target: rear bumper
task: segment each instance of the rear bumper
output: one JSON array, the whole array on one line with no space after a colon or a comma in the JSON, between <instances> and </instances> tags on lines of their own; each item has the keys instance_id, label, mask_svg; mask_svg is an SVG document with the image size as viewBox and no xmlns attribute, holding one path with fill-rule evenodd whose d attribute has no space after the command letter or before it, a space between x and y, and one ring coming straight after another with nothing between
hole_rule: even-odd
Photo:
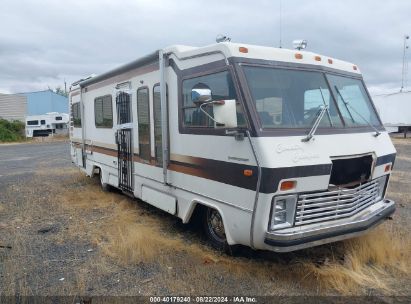
<instances>
[{"instance_id":1,"label":"rear bumper","mask_svg":"<svg viewBox=\"0 0 411 304\"><path fill-rule=\"evenodd\" d=\"M385 199L375 204L376 209L370 211L359 218L349 219L346 222L330 223L319 225L303 227L293 230L282 231L266 232L264 242L269 248L271 250L279 252L287 252L320 245L358 236L366 232L370 229L376 226L395 212L395 203L391 200Z\"/></svg>"}]
</instances>

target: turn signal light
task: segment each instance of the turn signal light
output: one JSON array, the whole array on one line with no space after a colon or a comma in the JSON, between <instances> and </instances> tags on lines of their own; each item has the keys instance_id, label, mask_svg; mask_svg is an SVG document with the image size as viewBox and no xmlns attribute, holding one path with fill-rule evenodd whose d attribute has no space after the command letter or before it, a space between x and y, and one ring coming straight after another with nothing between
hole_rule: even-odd
<instances>
[{"instance_id":1,"label":"turn signal light","mask_svg":"<svg viewBox=\"0 0 411 304\"><path fill-rule=\"evenodd\" d=\"M389 172L391 169L391 164L387 164L384 169L384 172Z\"/></svg>"},{"instance_id":2,"label":"turn signal light","mask_svg":"<svg viewBox=\"0 0 411 304\"><path fill-rule=\"evenodd\" d=\"M280 190L283 191L291 190L295 188L296 184L296 181L292 180L286 180L288 181L283 181L280 186Z\"/></svg>"},{"instance_id":3,"label":"turn signal light","mask_svg":"<svg viewBox=\"0 0 411 304\"><path fill-rule=\"evenodd\" d=\"M239 47L239 52L244 53L248 53L248 48L244 47Z\"/></svg>"},{"instance_id":4,"label":"turn signal light","mask_svg":"<svg viewBox=\"0 0 411 304\"><path fill-rule=\"evenodd\" d=\"M253 175L253 171L249 169L245 169L243 172L244 176L245 176L249 177Z\"/></svg>"}]
</instances>

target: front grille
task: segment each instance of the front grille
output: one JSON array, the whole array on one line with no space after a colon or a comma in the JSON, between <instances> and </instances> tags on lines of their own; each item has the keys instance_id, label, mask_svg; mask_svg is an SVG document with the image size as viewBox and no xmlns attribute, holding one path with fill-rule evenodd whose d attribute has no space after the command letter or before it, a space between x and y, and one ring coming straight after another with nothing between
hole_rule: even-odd
<instances>
[{"instance_id":1,"label":"front grille","mask_svg":"<svg viewBox=\"0 0 411 304\"><path fill-rule=\"evenodd\" d=\"M363 184L355 188L349 189L343 188L333 191L329 191L299 195L296 209L295 222L295 226L299 226L313 223L322 222L349 217L354 215L364 209L375 203L381 199L381 191L385 184L380 179L376 179Z\"/></svg>"}]
</instances>

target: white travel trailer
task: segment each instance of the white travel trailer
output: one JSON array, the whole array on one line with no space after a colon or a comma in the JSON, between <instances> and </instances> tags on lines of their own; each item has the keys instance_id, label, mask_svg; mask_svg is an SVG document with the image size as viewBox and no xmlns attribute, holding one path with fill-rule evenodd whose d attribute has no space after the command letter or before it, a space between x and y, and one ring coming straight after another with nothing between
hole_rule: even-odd
<instances>
[{"instance_id":1,"label":"white travel trailer","mask_svg":"<svg viewBox=\"0 0 411 304\"><path fill-rule=\"evenodd\" d=\"M411 130L411 91L407 91L405 92L400 92L388 94L377 95L373 97L373 99L382 121L387 130L394 132L404 132L404 137L406 137L407 131Z\"/></svg>"},{"instance_id":2,"label":"white travel trailer","mask_svg":"<svg viewBox=\"0 0 411 304\"><path fill-rule=\"evenodd\" d=\"M184 224L199 216L212 245L223 250L237 244L280 252L291 251L357 236L389 217L395 210L395 203L384 196L396 152L376 112L357 65L308 52L232 43L219 43L203 47L173 46L161 50L104 74L73 83L70 94L71 112L71 154L73 162L89 176L99 174L102 188L115 187L182 219Z\"/></svg>"},{"instance_id":3,"label":"white travel trailer","mask_svg":"<svg viewBox=\"0 0 411 304\"><path fill-rule=\"evenodd\" d=\"M69 115L65 113L51 112L41 115L36 115L26 116L26 137L47 136L55 134L68 134Z\"/></svg>"}]
</instances>

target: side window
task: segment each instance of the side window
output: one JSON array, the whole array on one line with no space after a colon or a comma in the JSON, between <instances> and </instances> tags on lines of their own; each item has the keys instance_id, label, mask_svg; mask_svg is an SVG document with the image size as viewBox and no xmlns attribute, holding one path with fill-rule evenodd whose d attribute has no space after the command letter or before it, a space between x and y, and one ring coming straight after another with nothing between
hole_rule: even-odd
<instances>
[{"instance_id":1,"label":"side window","mask_svg":"<svg viewBox=\"0 0 411 304\"><path fill-rule=\"evenodd\" d=\"M124 124L129 123L132 121L131 102L131 94L128 93L123 91L119 91L117 94L116 99L117 119L117 124Z\"/></svg>"},{"instance_id":2,"label":"side window","mask_svg":"<svg viewBox=\"0 0 411 304\"><path fill-rule=\"evenodd\" d=\"M38 120L29 120L31 121L27 121L27 125L31 125L30 126L34 125L38 125Z\"/></svg>"},{"instance_id":3,"label":"side window","mask_svg":"<svg viewBox=\"0 0 411 304\"><path fill-rule=\"evenodd\" d=\"M96 127L101 128L112 128L113 126L113 116L112 101L112 97L111 95L107 95L102 97L97 97L94 101L95 124Z\"/></svg>"},{"instance_id":4,"label":"side window","mask_svg":"<svg viewBox=\"0 0 411 304\"><path fill-rule=\"evenodd\" d=\"M162 153L163 149L162 144L162 129L161 110L161 106L160 85L158 84L154 86L153 91L154 123L154 127L155 149L155 156L157 164L161 164L162 162ZM166 91L166 96L167 102L166 102L168 105L168 99L167 88Z\"/></svg>"},{"instance_id":5,"label":"side window","mask_svg":"<svg viewBox=\"0 0 411 304\"><path fill-rule=\"evenodd\" d=\"M81 116L80 103L78 102L73 104L72 105L72 110L73 126L76 127L81 127Z\"/></svg>"},{"instance_id":6,"label":"side window","mask_svg":"<svg viewBox=\"0 0 411 304\"><path fill-rule=\"evenodd\" d=\"M45 120L41 120L41 125L45 125L46 121L45 123Z\"/></svg>"},{"instance_id":7,"label":"side window","mask_svg":"<svg viewBox=\"0 0 411 304\"><path fill-rule=\"evenodd\" d=\"M137 111L138 123L139 145L139 154L142 159L149 161L151 153L150 152L150 122L149 99L149 90L146 86L137 90Z\"/></svg>"},{"instance_id":8,"label":"side window","mask_svg":"<svg viewBox=\"0 0 411 304\"><path fill-rule=\"evenodd\" d=\"M195 87L199 88L200 87L209 88L211 91L211 100L237 100L237 122L238 126L245 126L245 121L241 105L239 104L232 78L228 70L216 73L198 77L187 79L183 81L183 103L182 101L183 123L185 127L193 127L214 128L214 121L209 116L213 117L213 106L207 106L203 108L209 115L207 115L192 101L192 89Z\"/></svg>"}]
</instances>

